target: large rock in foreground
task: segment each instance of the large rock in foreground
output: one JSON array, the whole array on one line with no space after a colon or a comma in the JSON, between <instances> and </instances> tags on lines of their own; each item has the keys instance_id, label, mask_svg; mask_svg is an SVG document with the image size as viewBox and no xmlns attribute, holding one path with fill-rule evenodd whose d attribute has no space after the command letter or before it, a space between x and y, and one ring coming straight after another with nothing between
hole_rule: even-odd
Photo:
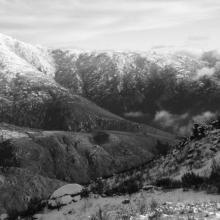
<instances>
[{"instance_id":1,"label":"large rock in foreground","mask_svg":"<svg viewBox=\"0 0 220 220\"><path fill-rule=\"evenodd\" d=\"M54 192L53 193L50 197L48 201L48 207L53 208L55 208L70 204L72 202L76 202L80 200L81 198L81 196L80 195L83 189L83 188L81 185L77 184L68 184L61 187Z\"/></svg>"}]
</instances>

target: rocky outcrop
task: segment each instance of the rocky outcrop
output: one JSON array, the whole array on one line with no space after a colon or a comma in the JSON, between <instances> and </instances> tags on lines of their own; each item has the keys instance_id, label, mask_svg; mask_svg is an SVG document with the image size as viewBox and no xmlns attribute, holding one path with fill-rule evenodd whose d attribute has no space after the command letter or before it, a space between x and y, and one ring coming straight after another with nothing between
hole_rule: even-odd
<instances>
[{"instance_id":1,"label":"rocky outcrop","mask_svg":"<svg viewBox=\"0 0 220 220\"><path fill-rule=\"evenodd\" d=\"M83 190L83 188L81 185L77 184L67 184L56 190L50 197L47 203L47 204L50 209L59 208L66 205L70 204L70 203L79 201L81 198L81 194Z\"/></svg>"},{"instance_id":2,"label":"rocky outcrop","mask_svg":"<svg viewBox=\"0 0 220 220\"><path fill-rule=\"evenodd\" d=\"M208 125L203 125L204 134L200 137L191 136L190 138L184 140L174 147L167 155L156 160L152 162L151 167L148 171L148 175L149 175L154 179L159 179L163 177L167 177L176 179L180 179L184 174L188 172L188 173L192 172L199 175L199 176L208 177L210 176L213 168L213 166L219 167L220 159L220 131L217 127L217 129L210 124Z\"/></svg>"}]
</instances>

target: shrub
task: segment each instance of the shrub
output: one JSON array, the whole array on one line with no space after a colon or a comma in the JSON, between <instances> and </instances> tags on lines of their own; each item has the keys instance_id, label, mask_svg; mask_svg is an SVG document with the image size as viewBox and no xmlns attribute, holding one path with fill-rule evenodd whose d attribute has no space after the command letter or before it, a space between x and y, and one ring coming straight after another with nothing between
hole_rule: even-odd
<instances>
[{"instance_id":1,"label":"shrub","mask_svg":"<svg viewBox=\"0 0 220 220\"><path fill-rule=\"evenodd\" d=\"M210 176L208 179L208 184L209 184L216 187L217 188L217 192L220 193L220 167L215 160L213 160L212 164L212 168L211 166L212 170Z\"/></svg>"},{"instance_id":2,"label":"shrub","mask_svg":"<svg viewBox=\"0 0 220 220\"><path fill-rule=\"evenodd\" d=\"M94 140L96 144L103 144L109 141L109 134L103 131L97 131L93 133L93 140Z\"/></svg>"},{"instance_id":3,"label":"shrub","mask_svg":"<svg viewBox=\"0 0 220 220\"><path fill-rule=\"evenodd\" d=\"M12 220L18 219L19 216L25 219L32 219L31 216L32 216L36 213L42 210L46 205L46 203L44 203L38 198L31 198L30 203L29 201L27 209L23 211L19 211L13 208L7 210L9 218L7 219Z\"/></svg>"},{"instance_id":4,"label":"shrub","mask_svg":"<svg viewBox=\"0 0 220 220\"><path fill-rule=\"evenodd\" d=\"M162 188L168 189L181 188L182 184L181 181L177 180L173 180L169 178L164 178L156 180L155 185L159 187L164 187Z\"/></svg>"},{"instance_id":5,"label":"shrub","mask_svg":"<svg viewBox=\"0 0 220 220\"><path fill-rule=\"evenodd\" d=\"M194 188L198 189L200 186L206 182L206 179L205 178L195 174L195 173L192 172L189 172L185 173L182 177L182 186L186 188Z\"/></svg>"},{"instance_id":6,"label":"shrub","mask_svg":"<svg viewBox=\"0 0 220 220\"><path fill-rule=\"evenodd\" d=\"M10 141L11 140L7 140L1 143L0 144L0 166L4 167L2 168L9 167L19 167L19 163L16 158L13 147Z\"/></svg>"},{"instance_id":7,"label":"shrub","mask_svg":"<svg viewBox=\"0 0 220 220\"><path fill-rule=\"evenodd\" d=\"M123 194L127 194L125 193L131 194L136 192L139 191L139 190L141 187L140 183L134 179L130 178L132 179L125 180L124 182L120 183L120 184L115 190L118 192L116 193Z\"/></svg>"},{"instance_id":8,"label":"shrub","mask_svg":"<svg viewBox=\"0 0 220 220\"><path fill-rule=\"evenodd\" d=\"M82 194L80 194L82 198L88 198L89 196L89 190L86 188L84 188L81 193Z\"/></svg>"},{"instance_id":9,"label":"shrub","mask_svg":"<svg viewBox=\"0 0 220 220\"><path fill-rule=\"evenodd\" d=\"M36 198L31 198L30 202L29 202L27 210L22 213L21 214L22 217L28 217L33 215L37 212L41 211L46 205L46 203L44 203L40 200L42 199Z\"/></svg>"},{"instance_id":10,"label":"shrub","mask_svg":"<svg viewBox=\"0 0 220 220\"><path fill-rule=\"evenodd\" d=\"M172 147L168 144L170 143L162 143L162 142L158 140L156 146L156 150L157 150L159 155L166 155L170 149Z\"/></svg>"}]
</instances>

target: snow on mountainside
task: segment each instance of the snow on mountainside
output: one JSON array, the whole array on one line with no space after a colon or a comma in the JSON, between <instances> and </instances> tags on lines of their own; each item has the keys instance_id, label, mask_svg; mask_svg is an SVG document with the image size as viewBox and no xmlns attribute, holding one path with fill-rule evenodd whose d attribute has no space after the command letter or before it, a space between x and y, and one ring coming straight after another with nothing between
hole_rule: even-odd
<instances>
[{"instance_id":1,"label":"snow on mountainside","mask_svg":"<svg viewBox=\"0 0 220 220\"><path fill-rule=\"evenodd\" d=\"M34 72L39 75L42 73L49 76L54 76L56 70L54 60L52 54L54 52L46 48L39 46L34 46L30 44L22 42L13 38L0 33L0 69L1 73L7 74L7 78L13 78L17 73L26 74L30 72ZM186 75L190 73L194 69L203 67L204 63L195 56L188 55L191 53L187 53L175 52L178 50L153 49L147 52L113 51L88 51L71 49L69 50L61 50L68 56L74 57L73 62L77 60L80 56L84 55L93 56L106 56L113 61L117 67L119 73L122 74L124 73L124 68L136 65L135 61L137 58L141 58L145 60L149 64L155 64L162 68L165 66L170 65L176 69L180 75Z\"/></svg>"},{"instance_id":2,"label":"snow on mountainside","mask_svg":"<svg viewBox=\"0 0 220 220\"><path fill-rule=\"evenodd\" d=\"M204 62L199 59L199 55L189 51L180 50L176 49L152 49L146 52L119 51L94 51L72 50L61 50L67 55L65 56L70 56L74 57L73 62L77 60L80 56L92 56L96 57L101 56L105 56L112 60L112 61L116 66L120 74L124 74L124 68L135 67L137 58L143 59L145 63L150 64L154 64L163 69L166 66L171 66L177 70L179 77L189 76L192 72L202 68L205 66L205 62Z\"/></svg>"},{"instance_id":3,"label":"snow on mountainside","mask_svg":"<svg viewBox=\"0 0 220 220\"><path fill-rule=\"evenodd\" d=\"M32 72L36 73L36 76L44 74L49 76L53 76L55 71L53 60L50 55L47 49L39 46L32 46L31 44L25 43L4 35L0 33L0 71L7 79L11 79L15 77L17 73L26 75Z\"/></svg>"}]
</instances>

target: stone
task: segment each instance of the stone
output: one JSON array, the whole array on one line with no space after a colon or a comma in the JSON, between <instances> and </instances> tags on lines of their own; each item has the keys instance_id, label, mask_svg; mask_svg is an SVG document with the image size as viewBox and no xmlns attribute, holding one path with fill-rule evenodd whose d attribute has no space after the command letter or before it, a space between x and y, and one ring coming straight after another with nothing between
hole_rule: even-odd
<instances>
[{"instance_id":1,"label":"stone","mask_svg":"<svg viewBox=\"0 0 220 220\"><path fill-rule=\"evenodd\" d=\"M66 205L72 202L76 202L80 200L81 198L80 193L82 192L83 188L81 185L77 184L66 184L58 189L51 195L49 200L48 201L48 207L51 208L58 208Z\"/></svg>"}]
</instances>

